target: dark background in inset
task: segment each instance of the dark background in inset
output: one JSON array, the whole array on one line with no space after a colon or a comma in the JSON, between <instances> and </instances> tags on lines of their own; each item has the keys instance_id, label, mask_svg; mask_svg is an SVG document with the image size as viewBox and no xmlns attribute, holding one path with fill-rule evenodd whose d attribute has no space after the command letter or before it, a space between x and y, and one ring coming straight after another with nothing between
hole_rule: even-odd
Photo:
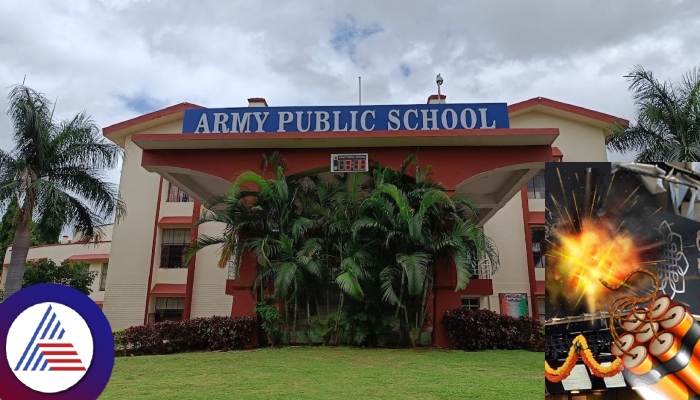
<instances>
[{"instance_id":1,"label":"dark background in inset","mask_svg":"<svg viewBox=\"0 0 700 400\"><path fill-rule=\"evenodd\" d=\"M683 247L689 266L685 281L685 293L675 293L674 300L687 304L693 313L700 314L700 279L695 279L698 275L698 262L700 254L696 247L696 238L700 229L700 223L677 215L671 210L668 192L653 196L643 185L638 174L623 170L611 173L611 163L566 163L555 162L546 164L545 170L547 246L545 250L548 254L557 242L553 234L555 228L569 232L580 232L582 219L589 218L593 221L608 221L634 237L637 245L648 249L641 255L644 262L661 259L664 254L659 246L664 240L659 230L660 223L667 221L673 231L682 235ZM546 290L546 319L573 316L607 310L590 310L585 302L577 303L562 294L557 297L550 290ZM555 283L553 263L555 259L553 255L548 255L545 273L548 287ZM630 281L640 287L650 288L650 280L639 277ZM663 274L657 274L657 267L646 266L661 278ZM608 292L609 296L615 297L625 292L616 292L614 296Z\"/></svg>"}]
</instances>

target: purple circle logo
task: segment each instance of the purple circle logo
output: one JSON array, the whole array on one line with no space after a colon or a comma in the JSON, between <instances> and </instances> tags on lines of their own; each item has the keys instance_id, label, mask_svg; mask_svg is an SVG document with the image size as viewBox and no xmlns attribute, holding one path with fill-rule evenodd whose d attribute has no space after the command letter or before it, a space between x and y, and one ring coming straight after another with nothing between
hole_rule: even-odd
<instances>
[{"instance_id":1,"label":"purple circle logo","mask_svg":"<svg viewBox=\"0 0 700 400\"><path fill-rule=\"evenodd\" d=\"M114 343L110 326L101 309L88 296L70 287L54 284L41 284L22 289L0 304L0 336L4 341L0 347L0 400L41 400L45 399L60 400L66 399L95 400L100 396L110 379L114 363Z\"/></svg>"}]
</instances>

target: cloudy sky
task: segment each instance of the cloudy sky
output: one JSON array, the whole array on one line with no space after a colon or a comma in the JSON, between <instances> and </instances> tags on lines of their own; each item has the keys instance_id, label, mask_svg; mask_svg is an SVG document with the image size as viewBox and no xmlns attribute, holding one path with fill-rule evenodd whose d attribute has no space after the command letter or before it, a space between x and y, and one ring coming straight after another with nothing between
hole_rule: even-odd
<instances>
[{"instance_id":1,"label":"cloudy sky","mask_svg":"<svg viewBox=\"0 0 700 400\"><path fill-rule=\"evenodd\" d=\"M205 106L246 106L248 97L265 97L271 106L357 104L358 76L362 76L363 104L422 103L435 91L434 76L441 72L449 102L519 102L539 95L631 119L635 116L624 76L636 63L654 71L660 78L677 80L700 60L700 1L686 0L546 1L542 0L452 1L435 2L410 0L287 1L277 0L256 1L74 0L67 2L48 0L2 0L0 4L0 109L5 110L8 87L21 81L57 100L56 115L64 119L84 109L103 127L185 100ZM10 124L4 113L0 117L0 148L11 149ZM119 181L118 171L110 171L110 180ZM612 161L630 157L611 154Z\"/></svg>"}]
</instances>

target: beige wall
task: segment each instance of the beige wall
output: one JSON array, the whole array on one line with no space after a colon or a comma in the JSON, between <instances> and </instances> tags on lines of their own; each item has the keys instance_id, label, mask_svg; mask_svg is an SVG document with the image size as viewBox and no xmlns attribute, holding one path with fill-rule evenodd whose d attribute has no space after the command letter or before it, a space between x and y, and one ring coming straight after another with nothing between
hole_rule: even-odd
<instances>
[{"instance_id":1,"label":"beige wall","mask_svg":"<svg viewBox=\"0 0 700 400\"><path fill-rule=\"evenodd\" d=\"M198 253L196 261L196 272L194 280L192 307L191 317L200 317L216 315L222 315L226 316L231 315L231 310L233 297L225 294L225 285L228 273L227 268L221 269L217 266L219 258L218 249L214 248L209 248L203 250ZM213 223L201 225L198 233L213 236L219 236L224 228L223 224Z\"/></svg>"},{"instance_id":2,"label":"beige wall","mask_svg":"<svg viewBox=\"0 0 700 400\"><path fill-rule=\"evenodd\" d=\"M147 285L152 253L152 241L160 177L141 168L141 150L128 137L125 143L126 156L122 167L120 183L120 192L127 205L127 216L114 226L112 250L110 260L111 269L107 281L108 290L105 295L103 310L108 318L113 330L122 329L129 326L142 324L147 291Z\"/></svg>"},{"instance_id":3,"label":"beige wall","mask_svg":"<svg viewBox=\"0 0 700 400\"><path fill-rule=\"evenodd\" d=\"M513 128L559 128L560 134L558 138L554 142L553 146L559 148L563 154L563 161L568 162L607 162L607 155L605 145L605 138L603 129L562 118L538 112L529 112L510 118L510 126Z\"/></svg>"},{"instance_id":4,"label":"beige wall","mask_svg":"<svg viewBox=\"0 0 700 400\"><path fill-rule=\"evenodd\" d=\"M493 277L493 295L488 298L489 309L496 312L500 312L499 298L498 293L526 293L528 297L528 304L531 311L530 286L529 281L527 255L527 247L525 241L521 194L519 192L484 225L484 232L492 238L499 249L500 269ZM482 307L486 306L482 302Z\"/></svg>"},{"instance_id":5,"label":"beige wall","mask_svg":"<svg viewBox=\"0 0 700 400\"><path fill-rule=\"evenodd\" d=\"M114 330L143 323L148 287L148 280L153 240L154 225L156 221L156 202L160 202L158 219L165 217L192 217L194 202L167 202L169 182L163 181L161 193L157 192L160 176L141 168L141 151L128 137L125 142L128 162L124 163L121 176L120 189L129 211L128 217L114 227L114 243L111 264L115 265L108 275L108 292L105 299L104 310ZM197 254L191 317L196 317L216 315L231 315L232 297L225 294L227 270L216 268L217 257L215 249L208 249ZM157 284L185 284L187 280L187 269L159 269L162 230L167 227L157 227L155 246L153 253L153 271L151 288ZM139 133L172 133L180 131L181 120L151 128ZM200 233L215 235L221 232L221 227L212 224L200 227ZM154 312L154 297L150 297L149 312Z\"/></svg>"},{"instance_id":6,"label":"beige wall","mask_svg":"<svg viewBox=\"0 0 700 400\"><path fill-rule=\"evenodd\" d=\"M107 241L89 245L79 244L74 243L42 246L30 247L27 260L47 258L59 264L71 256L98 254L109 254L112 243ZM88 261L90 264L89 271L98 273L93 283L90 298L96 301L103 301L105 292L99 290L100 275L104 261L99 260L97 261ZM4 289L7 272L8 267L4 267L0 279L0 290ZM7 251L3 264L9 264L12 252L12 246ZM111 264L108 270L108 278L111 271Z\"/></svg>"}]
</instances>

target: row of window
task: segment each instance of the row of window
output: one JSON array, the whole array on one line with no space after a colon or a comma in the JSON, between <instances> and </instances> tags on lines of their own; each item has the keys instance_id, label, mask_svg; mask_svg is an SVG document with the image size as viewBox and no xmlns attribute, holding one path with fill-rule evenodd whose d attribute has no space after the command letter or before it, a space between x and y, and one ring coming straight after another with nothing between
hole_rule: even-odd
<instances>
[{"instance_id":1,"label":"row of window","mask_svg":"<svg viewBox=\"0 0 700 400\"><path fill-rule=\"evenodd\" d=\"M488 307L481 307L481 297L462 297L461 301L462 307L466 309L475 310ZM538 305L538 309L539 319L543 324L545 320L545 298L541 296L537 297Z\"/></svg>"}]
</instances>

